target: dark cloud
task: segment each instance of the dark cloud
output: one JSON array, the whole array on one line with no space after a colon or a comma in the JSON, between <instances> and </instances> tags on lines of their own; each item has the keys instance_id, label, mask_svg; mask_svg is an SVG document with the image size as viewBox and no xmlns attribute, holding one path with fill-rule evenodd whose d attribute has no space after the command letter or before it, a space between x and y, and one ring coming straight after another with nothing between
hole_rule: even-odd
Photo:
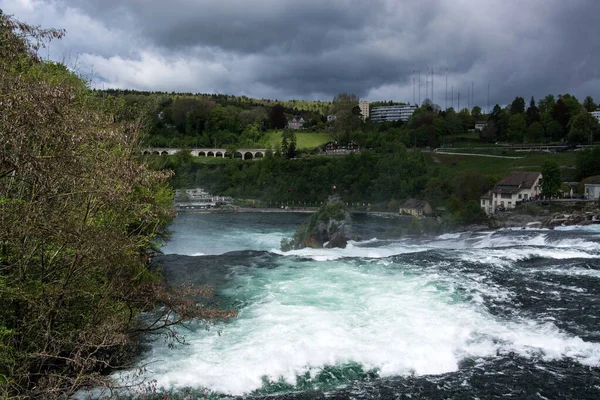
<instances>
[{"instance_id":1,"label":"dark cloud","mask_svg":"<svg viewBox=\"0 0 600 400\"><path fill-rule=\"evenodd\" d=\"M158 0L0 0L0 7L11 9L25 20L50 26L67 27L69 36L64 41L62 51L76 52L88 67L94 66L95 80L105 85L147 89L201 92L213 91L273 98L311 98L330 99L339 92L353 92L362 98L413 101L413 71L421 69L421 99L425 98L425 68L435 68L435 102L445 106L445 74L448 69L448 86L461 93L461 105L466 105L467 87L475 84L475 102L485 107L487 102L487 86L490 85L490 103L506 104L516 96L531 97L570 92L580 97L591 95L600 98L600 2L593 0L545 1L437 0L401 2L394 0L303 0L230 0L224 1Z\"/></svg>"}]
</instances>

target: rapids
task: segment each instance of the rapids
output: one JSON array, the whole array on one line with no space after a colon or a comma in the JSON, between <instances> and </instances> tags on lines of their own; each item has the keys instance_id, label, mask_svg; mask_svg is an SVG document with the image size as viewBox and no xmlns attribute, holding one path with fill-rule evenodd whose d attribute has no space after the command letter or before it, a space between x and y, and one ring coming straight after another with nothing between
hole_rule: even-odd
<instances>
[{"instance_id":1,"label":"rapids","mask_svg":"<svg viewBox=\"0 0 600 400\"><path fill-rule=\"evenodd\" d=\"M148 347L137 363L145 372L140 376L160 392L188 398L208 397L355 398L600 398L600 225L549 230L513 229L485 232L467 232L419 238L394 237L395 227L405 221L358 217L353 228L364 240L350 243L346 249L306 249L281 253L278 242L284 237L289 237L306 216L290 214L182 214L174 221L172 237L157 260L171 283L214 284L219 304L239 310L237 318L208 327L194 322L181 331L186 343L170 348L164 338L148 339ZM117 380L128 384L134 370L114 374Z\"/></svg>"}]
</instances>

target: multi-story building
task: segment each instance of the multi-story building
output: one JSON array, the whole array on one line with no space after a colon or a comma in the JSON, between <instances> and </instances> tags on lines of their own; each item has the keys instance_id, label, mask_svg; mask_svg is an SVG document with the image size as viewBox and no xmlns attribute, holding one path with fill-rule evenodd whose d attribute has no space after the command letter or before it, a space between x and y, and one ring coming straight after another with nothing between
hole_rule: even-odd
<instances>
[{"instance_id":1,"label":"multi-story building","mask_svg":"<svg viewBox=\"0 0 600 400\"><path fill-rule=\"evenodd\" d=\"M293 129L302 129L305 122L305 121L302 117L298 119L297 116L290 121L288 123L288 128Z\"/></svg>"},{"instance_id":2,"label":"multi-story building","mask_svg":"<svg viewBox=\"0 0 600 400\"><path fill-rule=\"evenodd\" d=\"M371 121L376 122L385 122L396 121L400 120L403 121L407 121L417 108L417 106L413 105L393 105L391 106L387 106L375 107L371 110L370 117Z\"/></svg>"},{"instance_id":3,"label":"multi-story building","mask_svg":"<svg viewBox=\"0 0 600 400\"><path fill-rule=\"evenodd\" d=\"M487 214L493 214L498 211L510 209L514 208L518 202L526 201L538 198L541 194L541 184L542 174L539 172L516 172L508 175L501 179L493 188L480 198L481 207L485 210Z\"/></svg>"},{"instance_id":4,"label":"multi-story building","mask_svg":"<svg viewBox=\"0 0 600 400\"><path fill-rule=\"evenodd\" d=\"M361 118L362 118L364 122L370 116L369 111L369 102L367 101L359 101L359 106L361 114Z\"/></svg>"},{"instance_id":5,"label":"multi-story building","mask_svg":"<svg viewBox=\"0 0 600 400\"><path fill-rule=\"evenodd\" d=\"M600 122L600 108L596 110L591 112L592 116L596 117Z\"/></svg>"}]
</instances>

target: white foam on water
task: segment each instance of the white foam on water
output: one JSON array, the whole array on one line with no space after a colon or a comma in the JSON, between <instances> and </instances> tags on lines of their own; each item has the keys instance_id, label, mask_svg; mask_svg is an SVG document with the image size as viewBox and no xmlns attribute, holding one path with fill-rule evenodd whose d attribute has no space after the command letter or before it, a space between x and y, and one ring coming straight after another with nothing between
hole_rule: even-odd
<instances>
[{"instance_id":1,"label":"white foam on water","mask_svg":"<svg viewBox=\"0 0 600 400\"><path fill-rule=\"evenodd\" d=\"M306 248L284 252L276 249L270 250L275 253L287 256L295 256L299 257L310 258L316 261L326 261L337 260L346 257L375 258L384 258L396 255L427 251L433 247L414 244L407 244L404 242L391 242L385 246L370 247L361 242L360 246L355 242L349 241L345 249L337 248Z\"/></svg>"},{"instance_id":2,"label":"white foam on water","mask_svg":"<svg viewBox=\"0 0 600 400\"><path fill-rule=\"evenodd\" d=\"M464 233L447 233L438 236L438 239L443 240L455 239L459 239L463 234Z\"/></svg>"},{"instance_id":3,"label":"white foam on water","mask_svg":"<svg viewBox=\"0 0 600 400\"><path fill-rule=\"evenodd\" d=\"M468 250L462 251L458 254L458 258L464 261L492 265L502 265L506 266L511 265L515 262L535 258L542 258L555 259L559 260L576 258L591 259L599 257L582 250L572 249L556 249L545 247L521 247L519 248L511 248L510 250L502 249L497 250L485 248L478 250Z\"/></svg>"},{"instance_id":4,"label":"white foam on water","mask_svg":"<svg viewBox=\"0 0 600 400\"><path fill-rule=\"evenodd\" d=\"M309 370L314 372L325 366L357 362L367 369L377 368L381 376L438 374L457 370L460 361L466 357L493 357L499 354L516 353L526 357L540 357L550 360L569 357L585 365L600 366L600 344L587 342L561 331L551 323L522 319L508 321L489 314L479 301L456 301L458 285L465 285L481 295L510 296L506 291L477 278L469 279L440 272L426 274L399 264L391 265L382 262L306 261L300 267L293 258L280 258L278 268L256 268L234 278L222 294L245 300L248 305L239 310L239 316L227 324L218 326L209 331L201 329L187 335L187 345L171 350L157 342L145 362L151 362L145 378L156 379L158 388L174 389L187 387L206 388L222 393L240 395L261 388L263 376L272 381L283 380L293 385L297 376Z\"/></svg>"}]
</instances>

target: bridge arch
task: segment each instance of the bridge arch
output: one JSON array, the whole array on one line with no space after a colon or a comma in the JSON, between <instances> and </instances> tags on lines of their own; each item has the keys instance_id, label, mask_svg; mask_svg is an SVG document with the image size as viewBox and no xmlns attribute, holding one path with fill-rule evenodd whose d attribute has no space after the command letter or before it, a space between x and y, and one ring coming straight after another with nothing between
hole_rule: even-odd
<instances>
[{"instance_id":1,"label":"bridge arch","mask_svg":"<svg viewBox=\"0 0 600 400\"><path fill-rule=\"evenodd\" d=\"M208 151L206 155L208 156L206 157L214 157L214 152L212 151Z\"/></svg>"},{"instance_id":2,"label":"bridge arch","mask_svg":"<svg viewBox=\"0 0 600 400\"><path fill-rule=\"evenodd\" d=\"M215 157L225 158L224 157L224 153L220 151L216 151L215 153Z\"/></svg>"},{"instance_id":3,"label":"bridge arch","mask_svg":"<svg viewBox=\"0 0 600 400\"><path fill-rule=\"evenodd\" d=\"M241 152L237 151L233 153L233 158L238 158L243 159L243 154Z\"/></svg>"},{"instance_id":4,"label":"bridge arch","mask_svg":"<svg viewBox=\"0 0 600 400\"><path fill-rule=\"evenodd\" d=\"M254 159L259 159L264 157L264 153L259 151L258 151L254 153Z\"/></svg>"},{"instance_id":5,"label":"bridge arch","mask_svg":"<svg viewBox=\"0 0 600 400\"><path fill-rule=\"evenodd\" d=\"M248 151L244 153L242 159L246 160L250 160L254 158L254 153Z\"/></svg>"},{"instance_id":6,"label":"bridge arch","mask_svg":"<svg viewBox=\"0 0 600 400\"><path fill-rule=\"evenodd\" d=\"M202 151L198 151L197 155L201 157L206 157L206 152L201 150Z\"/></svg>"}]
</instances>

